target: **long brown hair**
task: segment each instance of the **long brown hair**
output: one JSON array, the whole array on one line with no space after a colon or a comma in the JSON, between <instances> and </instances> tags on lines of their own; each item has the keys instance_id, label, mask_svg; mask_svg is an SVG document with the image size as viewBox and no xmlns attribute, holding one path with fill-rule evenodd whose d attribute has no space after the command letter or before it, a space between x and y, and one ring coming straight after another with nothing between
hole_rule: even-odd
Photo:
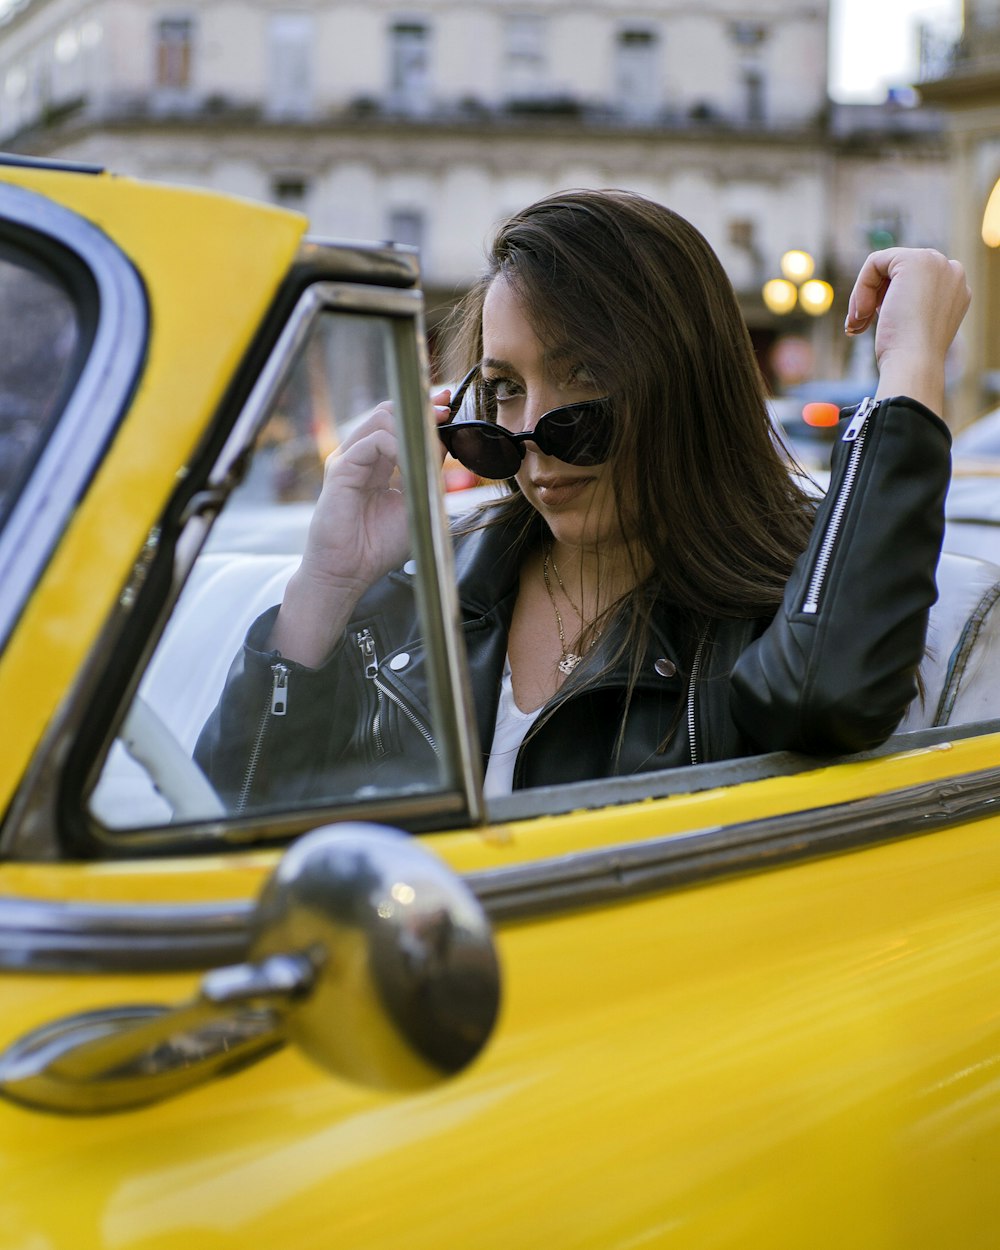
<instances>
[{"instance_id":1,"label":"long brown hair","mask_svg":"<svg viewBox=\"0 0 1000 1250\"><path fill-rule=\"evenodd\" d=\"M631 192L580 190L552 194L513 216L497 230L483 277L463 303L457 350L469 365L482 357L482 307L489 286L500 274L512 285L540 339L548 345L569 345L614 399L616 436L610 462L622 532L634 536L655 572L646 584L688 619L759 616L775 610L793 563L807 541L811 510L807 498L774 444L762 380L733 288L713 250L697 229L672 210ZM506 520L530 507L516 490L499 505Z\"/></svg>"}]
</instances>

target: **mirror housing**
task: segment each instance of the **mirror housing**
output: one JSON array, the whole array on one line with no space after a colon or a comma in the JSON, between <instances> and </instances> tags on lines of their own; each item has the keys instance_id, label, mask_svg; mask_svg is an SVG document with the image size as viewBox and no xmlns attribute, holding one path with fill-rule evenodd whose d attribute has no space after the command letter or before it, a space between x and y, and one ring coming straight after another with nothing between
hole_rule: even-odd
<instances>
[{"instance_id":1,"label":"mirror housing","mask_svg":"<svg viewBox=\"0 0 1000 1250\"><path fill-rule=\"evenodd\" d=\"M123 1110L155 1102L252 1063L291 1041L322 1067L338 1076L387 1090L422 1090L462 1071L482 1051L497 1021L501 974L487 917L469 887L417 841L385 827L357 823L322 827L303 837L286 852L262 892L252 918L248 962L207 972L194 999L176 1006L120 1005L52 1021L19 1039L0 1055L0 1095L23 1105L61 1113L86 1114Z\"/></svg>"}]
</instances>

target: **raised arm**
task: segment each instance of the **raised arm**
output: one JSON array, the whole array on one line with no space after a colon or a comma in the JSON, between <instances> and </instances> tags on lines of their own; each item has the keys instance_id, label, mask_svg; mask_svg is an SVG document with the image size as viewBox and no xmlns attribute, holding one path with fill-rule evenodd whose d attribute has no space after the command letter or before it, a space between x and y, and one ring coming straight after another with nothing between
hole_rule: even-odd
<instances>
[{"instance_id":1,"label":"raised arm","mask_svg":"<svg viewBox=\"0 0 1000 1250\"><path fill-rule=\"evenodd\" d=\"M935 574L944 528L943 505L950 475L948 430L939 416L943 406L945 357L970 300L962 266L933 251L890 249L868 257L852 293L846 331L861 334L877 317L876 350L881 376L874 403L865 403L846 426L835 448L830 488L818 512L809 546L796 563L775 620L734 666L731 689L732 714L747 736L762 750L790 749L821 754L868 749L888 738L916 694L916 672L923 657L928 613L936 597Z\"/></svg>"}]
</instances>

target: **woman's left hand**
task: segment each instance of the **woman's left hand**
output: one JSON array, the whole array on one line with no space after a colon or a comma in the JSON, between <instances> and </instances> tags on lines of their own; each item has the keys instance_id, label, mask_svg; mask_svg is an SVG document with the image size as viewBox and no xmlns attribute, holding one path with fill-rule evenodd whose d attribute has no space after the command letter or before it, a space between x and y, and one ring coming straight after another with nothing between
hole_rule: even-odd
<instances>
[{"instance_id":1,"label":"woman's left hand","mask_svg":"<svg viewBox=\"0 0 1000 1250\"><path fill-rule=\"evenodd\" d=\"M871 254L865 261L851 294L845 329L851 335L863 333L877 317L875 351L880 377L877 396L908 395L940 414L944 407L944 359L968 308L971 296L962 265L931 249L891 248Z\"/></svg>"}]
</instances>

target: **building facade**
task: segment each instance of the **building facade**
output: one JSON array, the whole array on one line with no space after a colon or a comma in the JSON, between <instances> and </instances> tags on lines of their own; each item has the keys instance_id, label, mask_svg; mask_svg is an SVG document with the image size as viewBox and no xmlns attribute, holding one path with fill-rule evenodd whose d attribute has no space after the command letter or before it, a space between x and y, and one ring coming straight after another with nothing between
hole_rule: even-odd
<instances>
[{"instance_id":1,"label":"building facade","mask_svg":"<svg viewBox=\"0 0 1000 1250\"><path fill-rule=\"evenodd\" d=\"M480 270L484 244L498 220L543 194L570 186L626 186L666 203L696 222L716 248L736 288L767 370L772 344L791 330L808 344L807 370L830 375L845 367L839 322L856 267L878 237L945 247L950 217L943 143L934 123L910 109L833 109L827 95L827 0L715 0L695 7L682 0L523 0L427 0L408 6L381 0L301 0L293 6L258 0L20 0L0 24L0 145L17 150L101 164L120 172L210 187L302 209L318 235L397 240L420 247L433 324ZM781 319L765 307L759 291L789 247L808 250L838 294L833 310L822 322L794 313Z\"/></svg>"},{"instance_id":2,"label":"building facade","mask_svg":"<svg viewBox=\"0 0 1000 1250\"><path fill-rule=\"evenodd\" d=\"M973 293L963 341L966 353L957 408L963 425L1000 402L1000 248L987 246L980 234L989 194L1000 178L1000 0L964 0L963 33L943 65L934 66L936 73L920 86L923 96L946 114L951 144L952 197L955 205L953 251L966 264Z\"/></svg>"}]
</instances>

